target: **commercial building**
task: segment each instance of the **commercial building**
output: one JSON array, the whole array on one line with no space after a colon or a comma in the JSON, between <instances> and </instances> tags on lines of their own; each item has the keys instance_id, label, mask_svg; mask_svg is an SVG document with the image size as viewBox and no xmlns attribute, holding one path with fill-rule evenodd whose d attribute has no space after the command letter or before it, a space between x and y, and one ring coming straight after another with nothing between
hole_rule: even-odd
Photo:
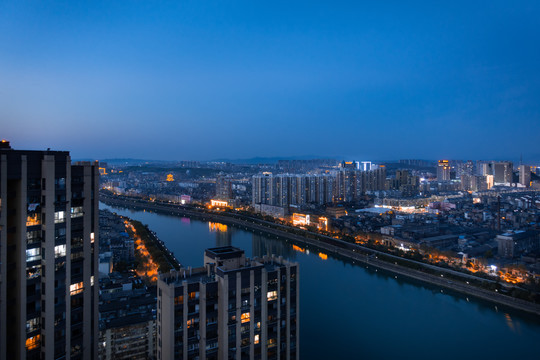
<instances>
[{"instance_id":1,"label":"commercial building","mask_svg":"<svg viewBox=\"0 0 540 360\"><path fill-rule=\"evenodd\" d=\"M0 148L0 359L97 359L98 317L98 288L94 284L97 280L98 258L98 182L99 172L97 163L79 163L72 165L69 153L61 151L21 151L11 149L8 142L2 141Z\"/></svg>"},{"instance_id":2,"label":"commercial building","mask_svg":"<svg viewBox=\"0 0 540 360\"><path fill-rule=\"evenodd\" d=\"M244 251L232 246L207 249L204 255L204 267L193 269L189 268L161 276L158 281L158 355L158 359L299 359L298 308L299 304L298 265L279 258L266 256L262 258L246 259Z\"/></svg>"}]
</instances>

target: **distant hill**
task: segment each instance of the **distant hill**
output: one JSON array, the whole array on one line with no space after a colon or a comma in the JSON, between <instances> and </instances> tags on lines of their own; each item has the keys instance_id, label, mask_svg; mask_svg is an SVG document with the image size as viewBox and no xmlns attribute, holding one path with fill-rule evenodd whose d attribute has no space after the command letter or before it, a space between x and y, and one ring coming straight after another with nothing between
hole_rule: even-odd
<instances>
[{"instance_id":1,"label":"distant hill","mask_svg":"<svg viewBox=\"0 0 540 360\"><path fill-rule=\"evenodd\" d=\"M99 159L100 162L105 162L109 164L110 165L130 165L130 166L142 164L160 164L173 163L173 161L156 160L125 158L116 158L112 159ZM95 159L73 159L73 161L95 161Z\"/></svg>"},{"instance_id":2,"label":"distant hill","mask_svg":"<svg viewBox=\"0 0 540 360\"><path fill-rule=\"evenodd\" d=\"M303 156L296 156L274 157L257 157L242 159L219 159L211 160L211 162L226 162L236 164L276 164L280 160L301 160L324 159L340 159L340 157L324 156L320 156L307 155Z\"/></svg>"}]
</instances>

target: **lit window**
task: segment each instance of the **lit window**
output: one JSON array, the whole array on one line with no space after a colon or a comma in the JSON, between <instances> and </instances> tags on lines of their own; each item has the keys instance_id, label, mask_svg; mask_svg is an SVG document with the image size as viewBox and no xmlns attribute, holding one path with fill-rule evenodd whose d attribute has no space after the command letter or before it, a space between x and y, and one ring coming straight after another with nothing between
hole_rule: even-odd
<instances>
[{"instance_id":1,"label":"lit window","mask_svg":"<svg viewBox=\"0 0 540 360\"><path fill-rule=\"evenodd\" d=\"M65 211L56 211L54 215L54 222L56 223L60 223L65 222Z\"/></svg>"},{"instance_id":2,"label":"lit window","mask_svg":"<svg viewBox=\"0 0 540 360\"><path fill-rule=\"evenodd\" d=\"M71 210L71 218L75 218L80 217L84 215L83 211L83 207L81 206L79 207L72 207Z\"/></svg>"},{"instance_id":3,"label":"lit window","mask_svg":"<svg viewBox=\"0 0 540 360\"><path fill-rule=\"evenodd\" d=\"M35 214L28 215L27 218L26 222L26 226L40 225L41 221L41 217L39 213L33 213Z\"/></svg>"},{"instance_id":4,"label":"lit window","mask_svg":"<svg viewBox=\"0 0 540 360\"><path fill-rule=\"evenodd\" d=\"M91 243L94 243L94 232L92 232L91 231L90 236Z\"/></svg>"},{"instance_id":5,"label":"lit window","mask_svg":"<svg viewBox=\"0 0 540 360\"><path fill-rule=\"evenodd\" d=\"M90 278L90 282L91 286L94 286L94 280L95 282L94 277L94 276L93 274Z\"/></svg>"},{"instance_id":6,"label":"lit window","mask_svg":"<svg viewBox=\"0 0 540 360\"><path fill-rule=\"evenodd\" d=\"M268 292L267 293L267 300L269 301L276 300L277 298L277 291L270 291Z\"/></svg>"},{"instance_id":7,"label":"lit window","mask_svg":"<svg viewBox=\"0 0 540 360\"><path fill-rule=\"evenodd\" d=\"M80 293L84 290L83 283L84 282L78 282L80 283L71 284L70 287L70 295L72 296Z\"/></svg>"},{"instance_id":8,"label":"lit window","mask_svg":"<svg viewBox=\"0 0 540 360\"><path fill-rule=\"evenodd\" d=\"M40 318L38 317L31 319L26 322L26 327L27 333L37 330L40 328Z\"/></svg>"},{"instance_id":9,"label":"lit window","mask_svg":"<svg viewBox=\"0 0 540 360\"><path fill-rule=\"evenodd\" d=\"M241 323L245 323L250 321L250 313L248 312L246 313L242 313L241 316Z\"/></svg>"},{"instance_id":10,"label":"lit window","mask_svg":"<svg viewBox=\"0 0 540 360\"><path fill-rule=\"evenodd\" d=\"M254 344L258 344L260 340L260 335L258 334L257 333L254 337Z\"/></svg>"},{"instance_id":11,"label":"lit window","mask_svg":"<svg viewBox=\"0 0 540 360\"><path fill-rule=\"evenodd\" d=\"M26 339L26 349L28 350L32 350L38 348L40 345L40 335L38 334L34 336Z\"/></svg>"},{"instance_id":12,"label":"lit window","mask_svg":"<svg viewBox=\"0 0 540 360\"><path fill-rule=\"evenodd\" d=\"M29 262L39 260L41 260L41 250L38 246L38 248L28 249L26 251L26 261Z\"/></svg>"},{"instance_id":13,"label":"lit window","mask_svg":"<svg viewBox=\"0 0 540 360\"><path fill-rule=\"evenodd\" d=\"M193 326L199 322L199 319L198 318L194 318L192 319L188 319L187 323L187 327L189 328Z\"/></svg>"},{"instance_id":14,"label":"lit window","mask_svg":"<svg viewBox=\"0 0 540 360\"><path fill-rule=\"evenodd\" d=\"M41 275L41 265L34 265L36 266L28 267L26 269L26 275L27 279L32 279L37 277Z\"/></svg>"},{"instance_id":15,"label":"lit window","mask_svg":"<svg viewBox=\"0 0 540 360\"><path fill-rule=\"evenodd\" d=\"M65 244L61 245L55 246L54 250L55 254L55 258L63 257L66 256L66 245Z\"/></svg>"},{"instance_id":16,"label":"lit window","mask_svg":"<svg viewBox=\"0 0 540 360\"><path fill-rule=\"evenodd\" d=\"M174 298L174 304L177 305L183 304L183 296L181 295Z\"/></svg>"}]
</instances>

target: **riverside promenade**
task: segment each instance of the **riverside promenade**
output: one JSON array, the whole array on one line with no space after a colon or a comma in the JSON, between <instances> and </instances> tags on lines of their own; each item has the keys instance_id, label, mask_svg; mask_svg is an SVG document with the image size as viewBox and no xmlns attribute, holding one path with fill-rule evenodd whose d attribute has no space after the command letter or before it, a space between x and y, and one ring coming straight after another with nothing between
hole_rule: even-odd
<instances>
[{"instance_id":1,"label":"riverside promenade","mask_svg":"<svg viewBox=\"0 0 540 360\"><path fill-rule=\"evenodd\" d=\"M354 261L378 268L392 273L396 276L402 276L475 297L497 304L506 306L540 316L540 305L503 294L495 290L486 289L473 284L497 283L495 281L424 263L404 258L340 240L325 235L304 231L301 235L297 233L299 229L266 221L261 219L249 217L239 214L219 212L215 212L200 208L160 203L105 194L100 194L100 201L112 206L119 206L143 210L149 210L171 215L186 216L194 217L204 221L218 222L239 227L289 240L297 244L313 246L327 253L345 257Z\"/></svg>"}]
</instances>

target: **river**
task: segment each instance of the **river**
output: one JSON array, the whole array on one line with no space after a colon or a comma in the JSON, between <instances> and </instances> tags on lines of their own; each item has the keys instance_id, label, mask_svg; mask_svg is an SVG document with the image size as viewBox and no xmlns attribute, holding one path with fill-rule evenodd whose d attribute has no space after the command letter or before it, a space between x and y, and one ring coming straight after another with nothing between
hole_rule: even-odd
<instances>
[{"instance_id":1,"label":"river","mask_svg":"<svg viewBox=\"0 0 540 360\"><path fill-rule=\"evenodd\" d=\"M100 202L100 207L140 221L154 231L184 266L201 266L203 262L203 252L206 248L225 245L231 245L244 249L247 256L261 256L272 252L299 263L300 273L300 355L302 359L466 359L472 358L493 359L540 359L540 318L502 307L410 280L341 258L336 258L314 248L297 247L284 240L221 224L207 222L185 217L174 216L108 206Z\"/></svg>"}]
</instances>

